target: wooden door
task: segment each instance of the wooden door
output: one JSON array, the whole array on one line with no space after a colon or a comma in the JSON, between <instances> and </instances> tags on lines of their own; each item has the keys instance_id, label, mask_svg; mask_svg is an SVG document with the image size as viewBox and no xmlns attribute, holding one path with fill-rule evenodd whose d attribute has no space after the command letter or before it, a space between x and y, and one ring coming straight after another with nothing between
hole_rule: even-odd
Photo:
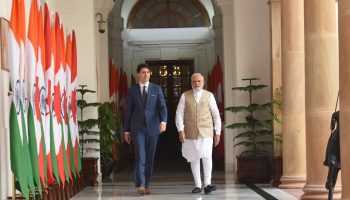
<instances>
[{"instance_id":1,"label":"wooden door","mask_svg":"<svg viewBox=\"0 0 350 200\"><path fill-rule=\"evenodd\" d=\"M186 91L191 89L191 76L194 71L194 64L193 60L167 60L165 61L150 61L146 62L150 67L152 72L150 80L153 83L155 83L161 86L167 106L168 112L167 131L160 136L157 149L157 153L156 157L161 158L163 157L168 158L172 158L181 157L181 144L178 138L178 132L175 123L175 119L176 109L180 98L182 93Z\"/></svg>"}]
</instances>

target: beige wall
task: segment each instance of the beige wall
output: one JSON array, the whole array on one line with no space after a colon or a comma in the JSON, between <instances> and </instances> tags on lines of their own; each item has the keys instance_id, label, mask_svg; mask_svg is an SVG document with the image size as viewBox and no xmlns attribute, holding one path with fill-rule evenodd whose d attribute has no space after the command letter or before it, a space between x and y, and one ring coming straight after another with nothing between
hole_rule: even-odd
<instances>
[{"instance_id":1,"label":"beige wall","mask_svg":"<svg viewBox=\"0 0 350 200\"><path fill-rule=\"evenodd\" d=\"M234 0L233 2L228 0L216 0L222 10L223 20L223 46L224 56L223 60L224 72L224 79L225 107L241 105L246 105L249 99L248 95L242 95L234 92L230 89L235 86L241 86L246 83L241 81L242 78L253 77L257 77L261 79L258 83L270 86L270 64L271 66L270 55L269 6L266 0ZM226 171L236 171L236 157L239 153L241 149L233 148L233 134L237 134L233 130L225 129L225 157ZM255 93L254 101L264 103L271 101L271 92L268 88ZM243 120L243 116L234 115L226 111L225 116L225 124L228 125Z\"/></svg>"},{"instance_id":2,"label":"beige wall","mask_svg":"<svg viewBox=\"0 0 350 200\"><path fill-rule=\"evenodd\" d=\"M73 29L76 31L77 42L78 58L78 84L84 84L88 85L90 89L95 90L97 89L96 64L95 41L95 30L94 1L92 0L59 0L61 1L53 0L47 0L47 2L51 11L56 11L58 12L65 27L70 31ZM91 101L97 100L97 96L91 97Z\"/></svg>"}]
</instances>

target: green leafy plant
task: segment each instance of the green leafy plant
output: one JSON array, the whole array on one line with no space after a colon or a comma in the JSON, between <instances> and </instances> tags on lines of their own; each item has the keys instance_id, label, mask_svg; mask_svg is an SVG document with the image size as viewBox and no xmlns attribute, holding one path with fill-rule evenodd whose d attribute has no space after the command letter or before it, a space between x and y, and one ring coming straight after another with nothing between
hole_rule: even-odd
<instances>
[{"instance_id":1,"label":"green leafy plant","mask_svg":"<svg viewBox=\"0 0 350 200\"><path fill-rule=\"evenodd\" d=\"M121 128L121 116L116 107L114 103L106 102L99 106L98 111L98 127L100 131L100 152L101 160L100 158L102 176L102 180L111 174L115 164L116 164L116 159L121 155L112 155L120 152L120 145L121 147L120 140L119 131ZM113 149L119 149L116 153Z\"/></svg>"},{"instance_id":2,"label":"green leafy plant","mask_svg":"<svg viewBox=\"0 0 350 200\"><path fill-rule=\"evenodd\" d=\"M106 102L100 105L98 109L98 127L100 131L100 153L101 157L110 158L112 159L113 155L112 154L112 149L114 145L118 145L120 144L119 131L121 127L121 118L119 112L116 111L113 104L109 102Z\"/></svg>"},{"instance_id":3,"label":"green leafy plant","mask_svg":"<svg viewBox=\"0 0 350 200\"><path fill-rule=\"evenodd\" d=\"M268 145L271 145L272 143L271 139L266 140L263 136L272 134L271 127L271 119L263 120L258 118L258 112L264 112L268 113L271 108L271 103L259 104L253 102L252 98L253 92L268 87L265 85L256 85L252 84L252 81L259 80L258 78L247 78L241 80L245 81L249 81L249 84L243 87L235 87L231 89L235 91L248 92L249 96L249 104L246 106L236 106L225 108L225 110L235 113L246 113L244 122L240 122L231 124L226 127L230 129L235 129L242 130L234 137L234 141L240 139L237 143L234 144L234 147L245 145L246 149L241 153L256 155L269 153L261 147Z\"/></svg>"},{"instance_id":4,"label":"green leafy plant","mask_svg":"<svg viewBox=\"0 0 350 200\"><path fill-rule=\"evenodd\" d=\"M76 92L80 93L81 97L78 101L77 99L77 105L80 110L80 120L78 120L79 130L80 141L81 149L81 154L83 158L85 153L92 153L97 152L100 150L99 149L87 144L97 144L99 143L99 139L95 137L90 137L93 136L97 136L99 135L99 131L92 130L94 127L98 125L98 119L90 118L85 119L84 116L85 109L89 107L98 107L102 104L98 102L87 102L84 98L86 94L96 93L95 92L95 91L88 89L87 90L87 85L80 85Z\"/></svg>"}]
</instances>

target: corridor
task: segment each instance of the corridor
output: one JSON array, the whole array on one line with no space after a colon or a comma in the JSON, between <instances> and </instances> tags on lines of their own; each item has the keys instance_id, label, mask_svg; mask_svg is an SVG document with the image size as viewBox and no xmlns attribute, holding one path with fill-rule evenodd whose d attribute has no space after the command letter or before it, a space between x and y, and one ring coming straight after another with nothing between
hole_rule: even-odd
<instances>
[{"instance_id":1,"label":"corridor","mask_svg":"<svg viewBox=\"0 0 350 200\"><path fill-rule=\"evenodd\" d=\"M153 194L141 196L137 192L137 188L134 187L133 182L133 177L132 166L120 173L114 175L111 180L106 180L98 186L94 187L87 187L71 199L74 200L106 200L113 199L134 200L138 199L147 200L224 200L256 200L261 199L276 200L295 200L299 198L283 190L271 187L267 184L259 184L248 187L247 185L234 184L233 178L233 174L226 174L221 171L213 170L212 184L217 185L217 190L208 195L202 194L192 194L193 184L192 174L189 170L189 166L177 162L173 162L170 160L167 165L161 164L156 164L153 175L151 189Z\"/></svg>"}]
</instances>

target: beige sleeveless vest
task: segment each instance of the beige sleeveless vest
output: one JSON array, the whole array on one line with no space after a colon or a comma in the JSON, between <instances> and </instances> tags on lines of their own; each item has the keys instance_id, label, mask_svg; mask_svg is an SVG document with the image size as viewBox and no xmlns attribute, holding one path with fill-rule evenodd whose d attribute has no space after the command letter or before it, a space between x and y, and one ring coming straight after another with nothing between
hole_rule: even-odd
<instances>
[{"instance_id":1,"label":"beige sleeveless vest","mask_svg":"<svg viewBox=\"0 0 350 200\"><path fill-rule=\"evenodd\" d=\"M184 94L185 96L184 125L185 137L187 139L197 139L199 135L202 137L213 137L213 122L210 110L210 97L211 93L208 91L203 89L203 92L199 102L197 103L194 97L193 90L186 91Z\"/></svg>"}]
</instances>

